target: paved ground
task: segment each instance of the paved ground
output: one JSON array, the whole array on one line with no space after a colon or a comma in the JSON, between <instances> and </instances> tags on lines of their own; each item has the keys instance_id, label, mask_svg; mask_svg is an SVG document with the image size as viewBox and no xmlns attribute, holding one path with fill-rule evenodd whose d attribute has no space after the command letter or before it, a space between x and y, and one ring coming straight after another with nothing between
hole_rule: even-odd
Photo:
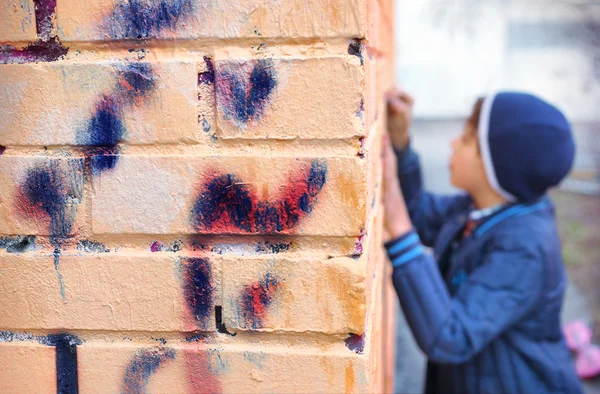
<instances>
[{"instance_id":1,"label":"paved ground","mask_svg":"<svg viewBox=\"0 0 600 394\"><path fill-rule=\"evenodd\" d=\"M448 182L448 168L447 163L450 152L450 141L455 135L459 135L462 129L462 121L416 121L413 130L413 143L415 148L421 156L426 187L430 190L439 193L450 193L455 192ZM425 358L418 348L402 315L400 314L397 327L396 368L395 393L418 393L422 392L425 369ZM566 299L563 311L563 321L570 321L574 319L580 319L592 324L594 314L590 307L589 298L581 291L571 284L567 290ZM588 138L587 129L583 129L577 136L580 147L584 144L583 153L579 155L577 165L579 172L588 173L594 162L600 155L597 151L589 151L590 146L598 147L596 145L586 145L584 140ZM600 381L585 384L586 394L600 394ZM592 290L586 289L586 294L595 294ZM600 260L593 263L600 269ZM562 195L562 201L569 200Z\"/></svg>"}]
</instances>

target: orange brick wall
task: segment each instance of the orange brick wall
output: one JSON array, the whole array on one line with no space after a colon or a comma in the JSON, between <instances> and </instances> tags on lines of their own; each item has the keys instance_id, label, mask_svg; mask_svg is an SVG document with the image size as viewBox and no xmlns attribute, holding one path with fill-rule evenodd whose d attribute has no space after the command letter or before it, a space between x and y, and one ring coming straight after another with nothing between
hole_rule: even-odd
<instances>
[{"instance_id":1,"label":"orange brick wall","mask_svg":"<svg viewBox=\"0 0 600 394\"><path fill-rule=\"evenodd\" d=\"M381 246L380 172L379 153L384 116L383 91L393 84L392 0L2 0L0 35L0 383L0 393L53 392L80 393L379 392L392 390L394 305Z\"/></svg>"}]
</instances>

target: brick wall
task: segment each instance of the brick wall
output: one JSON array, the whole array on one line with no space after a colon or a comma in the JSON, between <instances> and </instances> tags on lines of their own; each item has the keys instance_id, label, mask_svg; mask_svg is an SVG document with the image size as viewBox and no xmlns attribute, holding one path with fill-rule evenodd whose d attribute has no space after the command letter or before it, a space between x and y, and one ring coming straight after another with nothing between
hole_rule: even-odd
<instances>
[{"instance_id":1,"label":"brick wall","mask_svg":"<svg viewBox=\"0 0 600 394\"><path fill-rule=\"evenodd\" d=\"M0 393L277 392L379 392L391 390L394 308L381 247L379 139L383 130L383 91L392 84L392 0L2 0L0 35L0 335Z\"/></svg>"}]
</instances>

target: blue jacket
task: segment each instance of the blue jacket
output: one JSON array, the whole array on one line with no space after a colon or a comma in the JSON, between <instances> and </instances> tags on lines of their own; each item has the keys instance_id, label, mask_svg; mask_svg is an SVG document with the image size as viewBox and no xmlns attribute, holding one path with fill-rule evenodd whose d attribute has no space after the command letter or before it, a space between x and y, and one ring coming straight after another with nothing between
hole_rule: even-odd
<instances>
[{"instance_id":1,"label":"blue jacket","mask_svg":"<svg viewBox=\"0 0 600 394\"><path fill-rule=\"evenodd\" d=\"M398 167L401 186L415 231L387 243L387 250L394 267L393 282L402 307L417 343L428 358L426 393L583 393L561 330L560 314L566 282L566 278L552 204L546 197L532 204L513 204L502 209L489 217L451 253L451 244L463 229L473 202L468 196L441 197L423 191L419 157L409 148L399 154ZM433 248L433 257L425 252L423 245Z\"/></svg>"}]
</instances>

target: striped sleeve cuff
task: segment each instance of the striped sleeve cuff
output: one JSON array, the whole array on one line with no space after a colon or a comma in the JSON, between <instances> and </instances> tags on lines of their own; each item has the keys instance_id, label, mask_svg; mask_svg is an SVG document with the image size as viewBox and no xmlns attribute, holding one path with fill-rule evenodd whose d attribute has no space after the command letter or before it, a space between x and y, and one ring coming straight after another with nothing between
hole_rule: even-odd
<instances>
[{"instance_id":1,"label":"striped sleeve cuff","mask_svg":"<svg viewBox=\"0 0 600 394\"><path fill-rule=\"evenodd\" d=\"M386 243L385 244L386 249L393 266L397 267L410 261L424 254L424 249L417 233L413 230L400 237Z\"/></svg>"}]
</instances>

